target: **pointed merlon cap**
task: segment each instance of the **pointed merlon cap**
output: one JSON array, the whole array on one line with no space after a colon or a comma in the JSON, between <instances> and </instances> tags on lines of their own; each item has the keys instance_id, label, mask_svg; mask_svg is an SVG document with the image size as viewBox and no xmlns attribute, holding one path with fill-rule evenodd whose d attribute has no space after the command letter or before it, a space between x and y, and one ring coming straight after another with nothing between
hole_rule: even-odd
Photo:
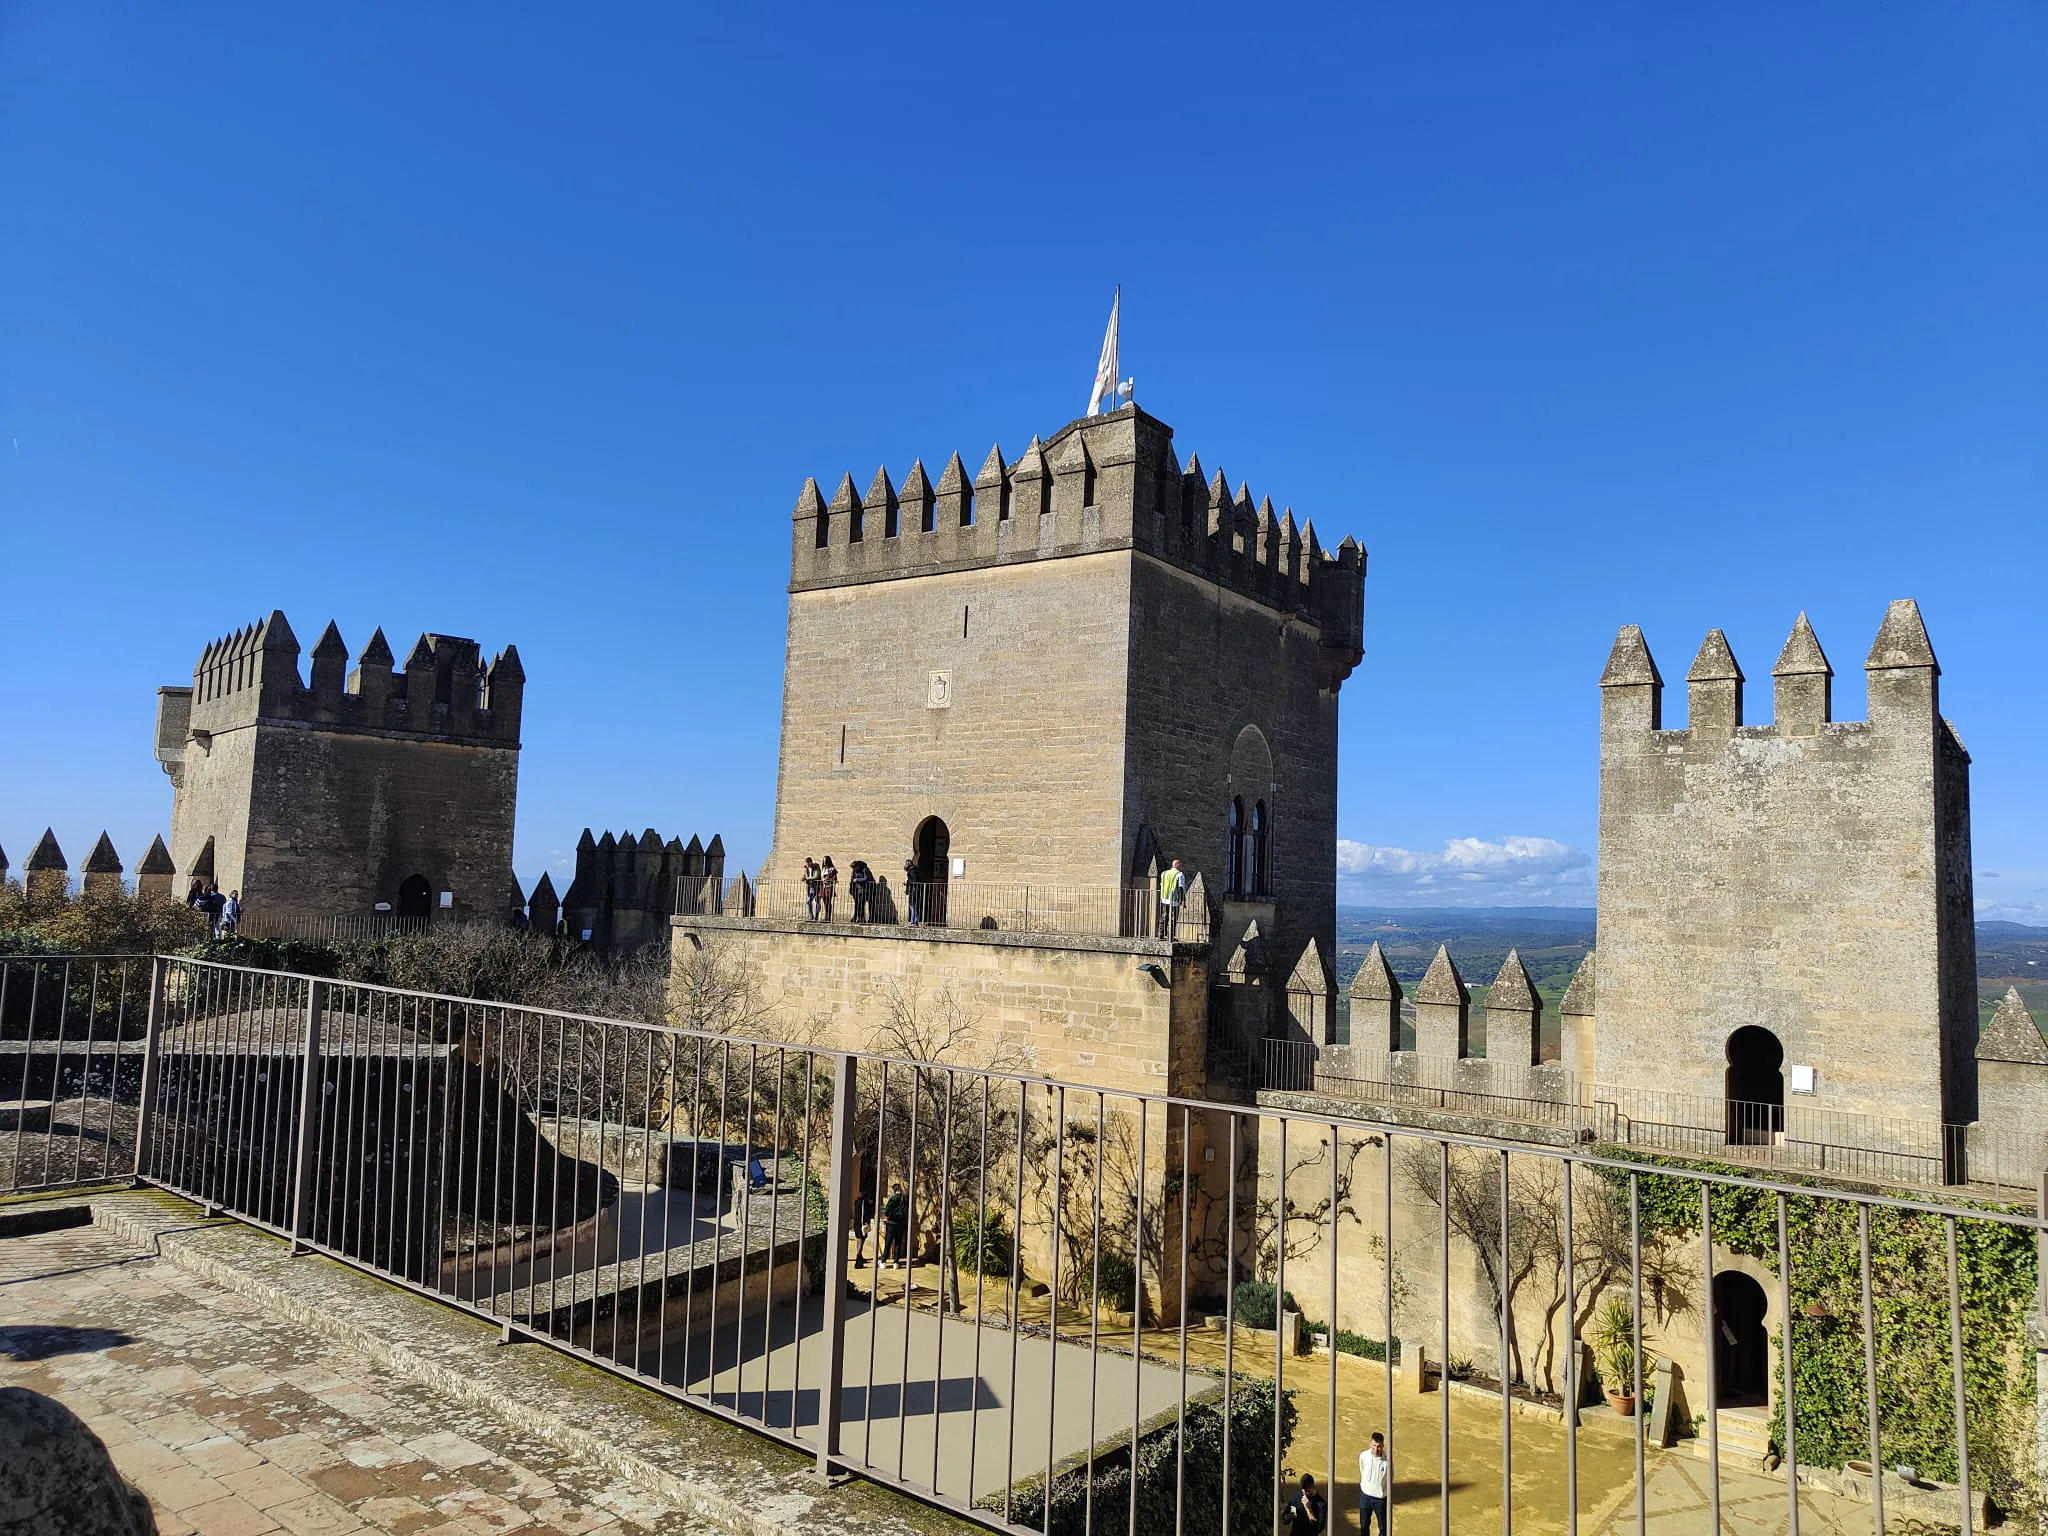
<instances>
[{"instance_id":1,"label":"pointed merlon cap","mask_svg":"<svg viewBox=\"0 0 2048 1536\"><path fill-rule=\"evenodd\" d=\"M123 871L123 865L107 833L103 830L83 865L82 873L120 875Z\"/></svg>"},{"instance_id":2,"label":"pointed merlon cap","mask_svg":"<svg viewBox=\"0 0 2048 1536\"><path fill-rule=\"evenodd\" d=\"M725 852L721 834L715 834L704 850L707 856L723 857Z\"/></svg>"},{"instance_id":3,"label":"pointed merlon cap","mask_svg":"<svg viewBox=\"0 0 2048 1536\"><path fill-rule=\"evenodd\" d=\"M1305 947L1290 976L1287 987L1290 992L1306 992L1321 996L1330 992L1330 978L1317 940L1311 939Z\"/></svg>"},{"instance_id":4,"label":"pointed merlon cap","mask_svg":"<svg viewBox=\"0 0 2048 1536\"><path fill-rule=\"evenodd\" d=\"M858 488L851 474L847 472L843 476L830 505L832 511L837 512L859 507L863 504Z\"/></svg>"},{"instance_id":5,"label":"pointed merlon cap","mask_svg":"<svg viewBox=\"0 0 2048 1536\"><path fill-rule=\"evenodd\" d=\"M1402 990L1387 961L1379 943L1374 941L1350 987L1348 995L1355 1000L1385 1002L1400 999Z\"/></svg>"},{"instance_id":6,"label":"pointed merlon cap","mask_svg":"<svg viewBox=\"0 0 2048 1536\"><path fill-rule=\"evenodd\" d=\"M139 867L138 873L145 875L175 875L176 868L161 835L157 834L154 838Z\"/></svg>"},{"instance_id":7,"label":"pointed merlon cap","mask_svg":"<svg viewBox=\"0 0 2048 1536\"><path fill-rule=\"evenodd\" d=\"M1496 979L1488 993L1487 1005L1490 1010L1496 1008L1521 1011L1533 1010L1538 1007L1538 995L1529 975L1516 950L1511 948Z\"/></svg>"},{"instance_id":8,"label":"pointed merlon cap","mask_svg":"<svg viewBox=\"0 0 2048 1536\"><path fill-rule=\"evenodd\" d=\"M1654 685L1661 686L1662 680L1639 626L1630 623L1620 629L1600 680L1600 687Z\"/></svg>"},{"instance_id":9,"label":"pointed merlon cap","mask_svg":"<svg viewBox=\"0 0 2048 1536\"><path fill-rule=\"evenodd\" d=\"M639 840L639 845L643 850L658 851L662 845L662 840L656 831L651 827L644 830Z\"/></svg>"},{"instance_id":10,"label":"pointed merlon cap","mask_svg":"<svg viewBox=\"0 0 2048 1536\"><path fill-rule=\"evenodd\" d=\"M940 496L959 495L969 484L962 460L957 451L952 454L943 470L937 489ZM922 473L920 465L918 473Z\"/></svg>"},{"instance_id":11,"label":"pointed merlon cap","mask_svg":"<svg viewBox=\"0 0 2048 1536\"><path fill-rule=\"evenodd\" d=\"M597 842L596 847L600 849L616 849L618 840L614 834L608 830Z\"/></svg>"},{"instance_id":12,"label":"pointed merlon cap","mask_svg":"<svg viewBox=\"0 0 2048 1536\"><path fill-rule=\"evenodd\" d=\"M7 856L5 852L4 847L0 847L0 877L4 877L5 873L9 867Z\"/></svg>"},{"instance_id":13,"label":"pointed merlon cap","mask_svg":"<svg viewBox=\"0 0 2048 1536\"><path fill-rule=\"evenodd\" d=\"M1046 459L1039 439L1034 435L1024 453L1012 468L1012 477L1016 479L1028 479L1043 478L1047 472Z\"/></svg>"},{"instance_id":14,"label":"pointed merlon cap","mask_svg":"<svg viewBox=\"0 0 2048 1536\"><path fill-rule=\"evenodd\" d=\"M529 899L530 903L540 903L544 901L551 904L558 904L554 888L549 874L544 871L534 887Z\"/></svg>"},{"instance_id":15,"label":"pointed merlon cap","mask_svg":"<svg viewBox=\"0 0 2048 1536\"><path fill-rule=\"evenodd\" d=\"M826 504L815 479L807 476L796 502L793 515L796 520L813 519L826 511Z\"/></svg>"},{"instance_id":16,"label":"pointed merlon cap","mask_svg":"<svg viewBox=\"0 0 2048 1536\"><path fill-rule=\"evenodd\" d=\"M2033 1064L2048 1064L2048 1045L2025 1005L2016 987L2010 987L1980 1037L1976 1052L1978 1059Z\"/></svg>"},{"instance_id":17,"label":"pointed merlon cap","mask_svg":"<svg viewBox=\"0 0 2048 1536\"><path fill-rule=\"evenodd\" d=\"M1445 945L1441 945L1414 996L1417 1003L1430 1003L1463 1005L1469 1003L1469 993Z\"/></svg>"},{"instance_id":18,"label":"pointed merlon cap","mask_svg":"<svg viewBox=\"0 0 2048 1536\"><path fill-rule=\"evenodd\" d=\"M423 671L431 671L433 663L433 650L427 634L423 632L417 640L405 663L405 670L410 673L416 670Z\"/></svg>"},{"instance_id":19,"label":"pointed merlon cap","mask_svg":"<svg viewBox=\"0 0 2048 1536\"><path fill-rule=\"evenodd\" d=\"M1593 1017L1596 1004L1596 983L1595 952L1589 951L1580 964L1561 1001L1559 1014L1577 1017Z\"/></svg>"},{"instance_id":20,"label":"pointed merlon cap","mask_svg":"<svg viewBox=\"0 0 2048 1536\"><path fill-rule=\"evenodd\" d=\"M1687 675L1687 682L1744 681L1744 675L1734 657L1722 629L1716 628L1709 631Z\"/></svg>"},{"instance_id":21,"label":"pointed merlon cap","mask_svg":"<svg viewBox=\"0 0 2048 1536\"><path fill-rule=\"evenodd\" d=\"M47 829L34 848L25 867L27 871L68 871L68 863L60 846L54 836L53 829Z\"/></svg>"},{"instance_id":22,"label":"pointed merlon cap","mask_svg":"<svg viewBox=\"0 0 2048 1536\"><path fill-rule=\"evenodd\" d=\"M863 505L868 509L873 510L886 508L895 496L885 466L880 466L877 470L864 499Z\"/></svg>"},{"instance_id":23,"label":"pointed merlon cap","mask_svg":"<svg viewBox=\"0 0 2048 1536\"><path fill-rule=\"evenodd\" d=\"M993 445L974 481L977 488L994 488L1000 486L1006 473L1006 466L998 445Z\"/></svg>"},{"instance_id":24,"label":"pointed merlon cap","mask_svg":"<svg viewBox=\"0 0 2048 1536\"><path fill-rule=\"evenodd\" d=\"M358 660L359 667L380 667L388 669L393 665L394 655L381 627L375 629Z\"/></svg>"},{"instance_id":25,"label":"pointed merlon cap","mask_svg":"<svg viewBox=\"0 0 2048 1536\"><path fill-rule=\"evenodd\" d=\"M488 669L491 681L525 681L525 674L515 645L508 644L496 657Z\"/></svg>"},{"instance_id":26,"label":"pointed merlon cap","mask_svg":"<svg viewBox=\"0 0 2048 1536\"><path fill-rule=\"evenodd\" d=\"M1773 675L1778 677L1813 675L1833 676L1833 672L1806 614L1802 610L1773 668Z\"/></svg>"},{"instance_id":27,"label":"pointed merlon cap","mask_svg":"<svg viewBox=\"0 0 2048 1536\"><path fill-rule=\"evenodd\" d=\"M323 631L311 654L314 661L346 661L348 654L347 647L334 621L330 620Z\"/></svg>"},{"instance_id":28,"label":"pointed merlon cap","mask_svg":"<svg viewBox=\"0 0 2048 1536\"><path fill-rule=\"evenodd\" d=\"M927 499L933 494L921 458L914 461L901 489L901 497L906 500Z\"/></svg>"},{"instance_id":29,"label":"pointed merlon cap","mask_svg":"<svg viewBox=\"0 0 2048 1536\"><path fill-rule=\"evenodd\" d=\"M704 851L699 836L694 834L684 850L686 854L700 854Z\"/></svg>"},{"instance_id":30,"label":"pointed merlon cap","mask_svg":"<svg viewBox=\"0 0 2048 1536\"><path fill-rule=\"evenodd\" d=\"M1053 467L1057 473L1071 473L1084 470L1089 462L1084 436L1079 432L1074 432L1058 451Z\"/></svg>"},{"instance_id":31,"label":"pointed merlon cap","mask_svg":"<svg viewBox=\"0 0 2048 1536\"><path fill-rule=\"evenodd\" d=\"M585 851L594 850L597 845L590 828L586 827L583 831L578 841L577 846L578 851Z\"/></svg>"},{"instance_id":32,"label":"pointed merlon cap","mask_svg":"<svg viewBox=\"0 0 2048 1536\"><path fill-rule=\"evenodd\" d=\"M1865 664L1866 670L1929 669L1938 673L1939 669L1916 602L1911 599L1900 599L1891 603Z\"/></svg>"},{"instance_id":33,"label":"pointed merlon cap","mask_svg":"<svg viewBox=\"0 0 2048 1536\"><path fill-rule=\"evenodd\" d=\"M267 651L286 651L295 656L299 654L300 646L284 615L281 610L273 609L267 619L263 621L255 638L255 648Z\"/></svg>"}]
</instances>

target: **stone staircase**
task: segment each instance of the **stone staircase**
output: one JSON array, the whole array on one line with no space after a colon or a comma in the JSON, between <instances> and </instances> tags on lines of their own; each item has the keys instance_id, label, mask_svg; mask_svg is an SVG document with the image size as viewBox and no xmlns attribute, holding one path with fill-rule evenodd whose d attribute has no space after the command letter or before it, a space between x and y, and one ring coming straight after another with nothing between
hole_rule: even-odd
<instances>
[{"instance_id":1,"label":"stone staircase","mask_svg":"<svg viewBox=\"0 0 2048 1536\"><path fill-rule=\"evenodd\" d=\"M1771 1451L1770 1415L1767 1409L1751 1407L1721 1408L1716 1413L1720 1455L1724 1465L1759 1469ZM1709 1455L1710 1440L1703 1424L1700 1433L1688 1442L1695 1455L1703 1460Z\"/></svg>"}]
</instances>

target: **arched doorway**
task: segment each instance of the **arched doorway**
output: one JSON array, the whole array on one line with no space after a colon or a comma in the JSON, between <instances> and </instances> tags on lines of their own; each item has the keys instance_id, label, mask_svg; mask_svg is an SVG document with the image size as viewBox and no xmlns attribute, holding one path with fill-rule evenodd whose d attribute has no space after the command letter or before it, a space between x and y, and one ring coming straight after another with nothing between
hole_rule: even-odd
<instances>
[{"instance_id":1,"label":"arched doorway","mask_svg":"<svg viewBox=\"0 0 2048 1536\"><path fill-rule=\"evenodd\" d=\"M946 921L946 893L950 870L950 831L943 820L933 815L920 823L913 838L916 877L907 896L911 923L944 925Z\"/></svg>"},{"instance_id":2,"label":"arched doorway","mask_svg":"<svg viewBox=\"0 0 2048 1536\"><path fill-rule=\"evenodd\" d=\"M1726 1047L1727 1067L1725 1077L1727 1141L1734 1144L1769 1144L1784 1127L1783 1045L1771 1031L1755 1025L1739 1028L1729 1037Z\"/></svg>"},{"instance_id":3,"label":"arched doorway","mask_svg":"<svg viewBox=\"0 0 2048 1536\"><path fill-rule=\"evenodd\" d=\"M432 888L430 883L423 875L415 874L406 878L399 886L396 915L402 918L430 919L432 911Z\"/></svg>"},{"instance_id":4,"label":"arched doorway","mask_svg":"<svg viewBox=\"0 0 2048 1536\"><path fill-rule=\"evenodd\" d=\"M1714 1330L1717 1407L1766 1405L1769 1394L1769 1343L1765 1325L1767 1298L1764 1288L1749 1274L1733 1270L1717 1273L1713 1280Z\"/></svg>"}]
</instances>

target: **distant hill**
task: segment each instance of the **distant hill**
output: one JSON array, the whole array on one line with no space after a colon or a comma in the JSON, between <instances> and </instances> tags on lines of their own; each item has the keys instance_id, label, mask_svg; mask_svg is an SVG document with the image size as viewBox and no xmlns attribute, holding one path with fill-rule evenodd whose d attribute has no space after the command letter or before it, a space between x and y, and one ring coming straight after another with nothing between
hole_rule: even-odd
<instances>
[{"instance_id":1,"label":"distant hill","mask_svg":"<svg viewBox=\"0 0 2048 1536\"><path fill-rule=\"evenodd\" d=\"M1391 909L1339 906L1337 917L1337 979L1340 990L1349 986L1372 943L1379 942L1402 986L1413 992L1440 944L1447 946L1478 1003L1512 947L1518 951L1552 1016L1573 973L1594 942L1595 914L1593 908L1535 907ZM1986 1020L2008 987L2017 985L2037 1021L2048 1025L2048 929L1998 920L1976 924L1980 1021Z\"/></svg>"}]
</instances>

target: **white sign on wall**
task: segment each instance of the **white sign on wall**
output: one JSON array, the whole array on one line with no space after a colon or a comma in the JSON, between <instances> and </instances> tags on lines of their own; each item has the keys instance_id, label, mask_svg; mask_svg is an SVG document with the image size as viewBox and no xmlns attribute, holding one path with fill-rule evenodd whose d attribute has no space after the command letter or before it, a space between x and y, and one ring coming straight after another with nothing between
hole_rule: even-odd
<instances>
[{"instance_id":1,"label":"white sign on wall","mask_svg":"<svg viewBox=\"0 0 2048 1536\"><path fill-rule=\"evenodd\" d=\"M1815 1067L1805 1064L1795 1064L1790 1067L1790 1085L1792 1093L1811 1094L1815 1091Z\"/></svg>"}]
</instances>

